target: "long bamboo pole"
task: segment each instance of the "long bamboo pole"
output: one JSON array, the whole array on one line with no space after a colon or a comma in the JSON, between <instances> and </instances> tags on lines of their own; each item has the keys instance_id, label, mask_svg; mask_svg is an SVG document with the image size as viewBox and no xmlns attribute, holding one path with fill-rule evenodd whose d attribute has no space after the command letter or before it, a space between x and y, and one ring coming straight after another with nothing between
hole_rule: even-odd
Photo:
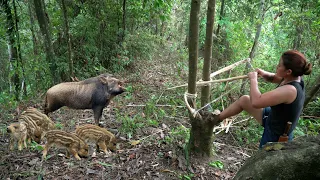
<instances>
[{"instance_id":1,"label":"long bamboo pole","mask_svg":"<svg viewBox=\"0 0 320 180\"><path fill-rule=\"evenodd\" d=\"M197 82L196 85L197 86L203 86L207 85L211 83L215 83L224 82L231 81L235 80L248 78L248 76L246 75L242 75L244 76L240 76L229 78L216 80L206 81ZM181 85L169 88L166 90L169 90L181 87L185 87L189 84L185 84Z\"/></svg>"},{"instance_id":2,"label":"long bamboo pole","mask_svg":"<svg viewBox=\"0 0 320 180\"><path fill-rule=\"evenodd\" d=\"M250 62L250 58L245 58L247 59L244 59L228 66L221 69L210 74L210 78L212 78L217 75L221 73L229 70L234 68L239 65L246 62Z\"/></svg>"}]
</instances>

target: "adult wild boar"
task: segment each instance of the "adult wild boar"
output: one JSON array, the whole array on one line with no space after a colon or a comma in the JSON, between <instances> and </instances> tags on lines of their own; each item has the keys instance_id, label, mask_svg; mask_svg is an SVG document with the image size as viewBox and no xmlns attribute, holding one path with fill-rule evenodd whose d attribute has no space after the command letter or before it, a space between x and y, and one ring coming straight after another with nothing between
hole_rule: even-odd
<instances>
[{"instance_id":1,"label":"adult wild boar","mask_svg":"<svg viewBox=\"0 0 320 180\"><path fill-rule=\"evenodd\" d=\"M123 93L125 90L122 86L122 82L114 77L110 74L101 74L101 75L77 82L66 82L58 84L52 87L47 91L45 99L45 114L52 112L64 106L75 109L92 109L94 113L94 119L96 124L99 125L99 120L103 112L103 108L107 106L112 98L119 94Z\"/></svg>"}]
</instances>

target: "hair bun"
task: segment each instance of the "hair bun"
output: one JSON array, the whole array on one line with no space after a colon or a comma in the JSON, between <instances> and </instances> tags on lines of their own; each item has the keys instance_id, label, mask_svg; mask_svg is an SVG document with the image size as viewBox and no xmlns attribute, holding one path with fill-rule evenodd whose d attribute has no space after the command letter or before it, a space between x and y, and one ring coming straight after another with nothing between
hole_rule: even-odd
<instances>
[{"instance_id":1,"label":"hair bun","mask_svg":"<svg viewBox=\"0 0 320 180\"><path fill-rule=\"evenodd\" d=\"M311 63L307 63L304 68L304 73L302 74L306 75L309 75L312 71L312 67Z\"/></svg>"}]
</instances>

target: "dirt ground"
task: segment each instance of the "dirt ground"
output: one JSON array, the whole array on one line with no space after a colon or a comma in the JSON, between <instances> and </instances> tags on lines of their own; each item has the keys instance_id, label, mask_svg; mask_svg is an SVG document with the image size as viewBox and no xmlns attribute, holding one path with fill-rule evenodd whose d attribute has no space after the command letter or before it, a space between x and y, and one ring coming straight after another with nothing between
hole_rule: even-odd
<instances>
[{"instance_id":1,"label":"dirt ground","mask_svg":"<svg viewBox=\"0 0 320 180\"><path fill-rule=\"evenodd\" d=\"M145 106L137 106L144 105L155 95L158 97L174 97L174 92L165 91L167 84L184 84L187 76L184 72L177 75L176 70L177 67L166 57L160 57L156 67L152 63L148 64L134 64L130 69L123 73L115 75L125 80L126 84L130 84L132 88L130 95L124 94L118 96L113 101L103 112L103 126L121 137L121 141L118 144L118 151L107 155L100 152L95 153L94 148L90 146L90 157L77 161L73 156L69 159L65 157L65 151L53 148L49 150L48 159L44 161L41 160L42 155L41 151L33 148L24 149L19 152L16 148L13 152L8 150L9 138L7 133L3 132L0 138L0 179L110 179L114 180L127 179L151 179L155 180L160 179L231 179L247 158L251 156L256 150L256 146L250 148L239 146L236 140L232 128L228 134L222 133L216 135L214 142L214 149L215 155L211 158L201 159L191 156L190 160L185 158L185 148L182 140L166 141L166 137L172 137L172 129L179 127L190 127L186 109L182 103L177 105L177 110L183 113L174 115L166 115L158 119L158 124L148 125L137 128L134 134L129 135L119 130L124 126L121 118L139 116L144 117ZM75 110L64 107L49 115L53 120L61 125L62 129L70 132L74 130L76 125L88 123L93 123L93 115L91 110ZM42 103L41 98L26 105L36 107L42 109ZM223 168L211 167L209 163L218 160L224 164ZM170 111L170 106L156 106L156 110L164 109L166 112ZM132 146L129 142L133 140L142 140L137 144ZM165 105L165 100L161 100L158 104ZM11 122L1 122L8 125ZM16 111L12 110L13 117ZM175 98L183 98L179 96Z\"/></svg>"}]
</instances>

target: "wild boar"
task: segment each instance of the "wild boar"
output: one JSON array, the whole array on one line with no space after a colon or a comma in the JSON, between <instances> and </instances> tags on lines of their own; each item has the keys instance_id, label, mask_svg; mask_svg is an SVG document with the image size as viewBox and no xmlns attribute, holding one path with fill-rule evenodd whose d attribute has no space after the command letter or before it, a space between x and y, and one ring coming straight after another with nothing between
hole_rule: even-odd
<instances>
[{"instance_id":1,"label":"wild boar","mask_svg":"<svg viewBox=\"0 0 320 180\"><path fill-rule=\"evenodd\" d=\"M103 108L107 106L112 98L119 94L123 93L125 90L122 86L123 82L115 78L110 74L101 74L101 75L81 81L77 82L67 82L58 84L52 87L47 91L45 99L45 114L52 112L64 106L75 109L92 109L94 113L94 119L96 124L99 125L99 120L103 112Z\"/></svg>"},{"instance_id":2,"label":"wild boar","mask_svg":"<svg viewBox=\"0 0 320 180\"><path fill-rule=\"evenodd\" d=\"M117 141L115 136L110 132L104 128L102 128L98 126L90 124L87 124L77 127L75 132L80 138L89 143L90 142L95 143L98 150L100 149L107 154L108 154L108 149L112 151L115 151L116 149L116 143Z\"/></svg>"},{"instance_id":3,"label":"wild boar","mask_svg":"<svg viewBox=\"0 0 320 180\"><path fill-rule=\"evenodd\" d=\"M18 149L21 150L23 149L23 144L26 149L27 145L27 142L31 143L31 139L38 143L40 143L41 138L43 130L38 126L37 125L30 116L25 115L21 115L18 120L20 121L11 124L7 127L7 131L10 135L10 141L9 146L10 150L13 150L15 142L16 141L18 141Z\"/></svg>"},{"instance_id":4,"label":"wild boar","mask_svg":"<svg viewBox=\"0 0 320 180\"><path fill-rule=\"evenodd\" d=\"M88 157L88 145L74 133L69 133L64 131L58 130L52 130L47 132L44 136L44 140L46 140L46 143L43 152L43 159L45 159L47 154L47 153L52 145L56 145L56 147L66 149L67 151L66 157L69 158L71 153L77 160L81 160L80 156L81 157Z\"/></svg>"},{"instance_id":5,"label":"wild boar","mask_svg":"<svg viewBox=\"0 0 320 180\"><path fill-rule=\"evenodd\" d=\"M38 110L35 108L28 108L28 109L21 114L21 115L25 115L31 117L32 119L42 130L44 132L55 129L55 125L53 121L46 115L42 113Z\"/></svg>"},{"instance_id":6,"label":"wild boar","mask_svg":"<svg viewBox=\"0 0 320 180\"><path fill-rule=\"evenodd\" d=\"M15 146L16 141L18 141L18 149L20 152L23 148L23 145L26 149L27 147L27 142L26 144L27 134L27 129L25 125L21 125L20 122L16 122L11 124L7 127L7 132L10 134L9 149L12 150L14 149L14 144Z\"/></svg>"}]
</instances>

